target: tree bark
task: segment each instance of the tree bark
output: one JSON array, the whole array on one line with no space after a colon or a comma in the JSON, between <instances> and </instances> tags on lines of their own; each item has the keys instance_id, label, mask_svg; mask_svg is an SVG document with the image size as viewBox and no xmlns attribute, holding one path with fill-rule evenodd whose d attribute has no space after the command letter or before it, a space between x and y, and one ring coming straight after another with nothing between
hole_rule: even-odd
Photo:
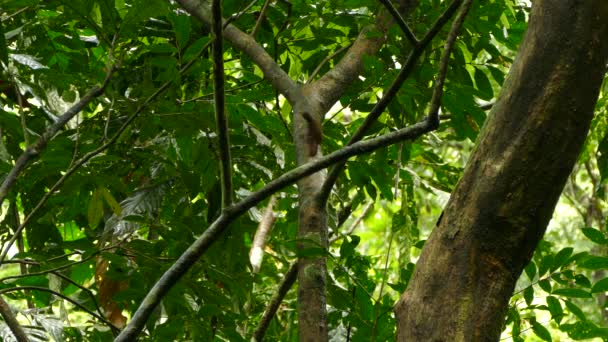
<instances>
[{"instance_id":1,"label":"tree bark","mask_svg":"<svg viewBox=\"0 0 608 342\"><path fill-rule=\"evenodd\" d=\"M409 286L395 307L399 341L499 341L510 298L517 280L543 235L564 185L576 161L588 131L608 57L608 3L604 0L535 0L527 32L498 100L483 129L471 158L435 229L426 243Z\"/></svg>"}]
</instances>

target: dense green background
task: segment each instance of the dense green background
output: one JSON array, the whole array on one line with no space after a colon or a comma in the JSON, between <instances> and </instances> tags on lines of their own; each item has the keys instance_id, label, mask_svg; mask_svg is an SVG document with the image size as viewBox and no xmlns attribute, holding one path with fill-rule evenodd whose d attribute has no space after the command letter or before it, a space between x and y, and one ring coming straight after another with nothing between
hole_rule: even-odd
<instances>
[{"instance_id":1,"label":"dense green background","mask_svg":"<svg viewBox=\"0 0 608 342\"><path fill-rule=\"evenodd\" d=\"M115 285L111 298L128 318L153 284L220 212L219 166L215 128L209 30L170 2L158 0L44 0L0 0L0 57L2 64L0 106L0 180L4 177L27 145L33 143L47 126L107 75L109 55L120 64L104 94L93 102L53 139L41 156L22 173L2 207L0 230L2 242L12 237L14 229L68 169L88 153L117 137L115 141L77 169L26 226L22 249L13 248L9 260L29 260L27 268L5 261L0 270L0 287L33 340L107 341L113 337L108 327L90 315L105 301L100 279ZM457 41L449 68L440 129L420 139L351 159L330 197L330 229L348 234L333 244L329 258L328 294L330 335L338 341L392 340L395 332L392 307L408 281L421 248L456 183L487 114L487 104L493 102L523 36L529 7L511 0L476 1ZM605 294L608 290L608 237L606 233L608 154L606 99L601 95L589 138L547 234L521 279L511 302L503 338L516 341L580 340L593 337L608 340ZM151 320L141 340L248 341L278 283L296 255L297 195L295 186L279 192L276 222L261 271L254 275L248 263L249 248L264 205L239 218L167 296ZM248 58L225 42L226 97L237 198L242 198L295 166L291 128L291 109ZM256 38L291 77L303 83L328 71L380 8L377 0L282 1L271 2ZM411 47L396 25L378 55L367 59L362 76L348 90L324 121L324 152L341 148L394 78ZM372 130L371 135L385 133L416 122L426 114L446 32L441 33L423 55L414 72ZM293 341L297 339L296 292L291 290L266 334L269 341ZM438 0L423 0L407 23L421 37L448 4ZM258 1L233 22L244 31L251 32L264 1ZM240 12L248 4L234 0L222 2L225 18ZM351 207L352 213L341 227L337 227L341 213ZM10 330L1 322L0 336L10 341ZM79 303L78 307L44 289L64 295ZM138 115L122 132L120 128L133 115ZM18 286L37 286L43 289L19 290ZM365 214L352 233L348 228ZM194 64L184 72L179 70L192 60Z\"/></svg>"}]
</instances>

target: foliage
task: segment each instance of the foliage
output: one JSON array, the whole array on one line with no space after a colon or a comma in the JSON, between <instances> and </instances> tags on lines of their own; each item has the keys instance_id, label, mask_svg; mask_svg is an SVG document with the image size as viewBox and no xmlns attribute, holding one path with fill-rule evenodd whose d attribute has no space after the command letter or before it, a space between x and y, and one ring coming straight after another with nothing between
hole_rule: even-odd
<instances>
[{"instance_id":1,"label":"foliage","mask_svg":"<svg viewBox=\"0 0 608 342\"><path fill-rule=\"evenodd\" d=\"M4 242L67 170L73 172L28 223L25 232L2 265L0 289L23 321L30 320L26 331L31 339L106 341L112 337L111 324L119 326L132 314L158 278L218 216L221 206L218 145L215 125L209 29L168 0L91 0L73 1L3 0L1 5L0 54L3 70L0 82L0 179L4 178L22 152L91 87L101 83L114 62L119 65L103 95L91 103L54 138L43 152L20 176L2 207L0 231ZM420 139L351 159L330 197L330 227L337 238L329 254L328 296L330 333L335 340L394 340L395 327L392 306L409 281L419 253L447 198L461 174L467 157L487 114L483 105L494 102L523 35L529 8L512 0L477 1L470 13L450 61L440 130ZM590 137L573 176L568 208L584 208L574 227L558 227L566 232L550 234L536 252L516 290L506 320L505 336L521 342L532 334L549 342L554 334L567 334L571 339L608 338L605 294L608 290L608 239L605 221L605 180L608 176L606 98L601 97ZM293 186L278 193L277 218L260 273L254 274L246 261L263 205L240 217L165 298L149 322L144 340L249 340L278 284L296 256L297 192ZM247 56L225 43L226 100L237 198L243 198L296 165L293 149L290 107ZM271 2L255 37L290 76L302 83L331 69L362 29L373 21L380 3L366 0ZM342 148L398 73L411 47L396 24L378 55L367 57L362 75L348 89L324 123L324 152ZM370 132L376 136L416 122L426 114L443 45L444 32L423 55L414 72ZM295 290L286 296L265 337L270 341L293 341L297 335ZM443 0L424 0L407 21L415 34L422 36L447 5ZM260 0L235 19L234 24L251 33L263 5ZM246 7L241 1L225 0L222 7L226 18L240 13ZM108 147L79 166L77 161L106 143ZM3 325L0 336L10 341L10 331ZM342 213L352 213L346 222L340 220ZM105 323L92 315L106 316ZM586 214L592 206L596 216Z\"/></svg>"}]
</instances>

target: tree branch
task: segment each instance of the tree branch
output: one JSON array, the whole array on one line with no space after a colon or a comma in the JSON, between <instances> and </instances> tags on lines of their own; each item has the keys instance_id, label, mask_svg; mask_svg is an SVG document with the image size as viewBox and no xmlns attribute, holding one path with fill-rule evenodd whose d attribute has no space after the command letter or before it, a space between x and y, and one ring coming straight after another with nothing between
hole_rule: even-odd
<instances>
[{"instance_id":1,"label":"tree branch","mask_svg":"<svg viewBox=\"0 0 608 342\"><path fill-rule=\"evenodd\" d=\"M102 316L90 310L78 302L74 300L69 297L58 292L44 287L34 286L20 286L18 287L0 289L0 294L4 294L6 293L27 290L46 292L50 293L67 301L76 306L93 317L97 319L106 325L115 332L120 330L110 322L108 321Z\"/></svg>"},{"instance_id":2,"label":"tree branch","mask_svg":"<svg viewBox=\"0 0 608 342\"><path fill-rule=\"evenodd\" d=\"M368 140L358 142L308 163L300 166L288 172L277 178L239 202L223 210L221 214L205 231L179 258L160 278L146 296L128 324L115 341L132 341L140 332L152 312L172 286L179 280L200 257L217 239L228 228L229 224L252 207L279 190L337 162L345 160L353 156L363 154L401 141L415 139L434 129L427 118L411 126Z\"/></svg>"},{"instance_id":3,"label":"tree branch","mask_svg":"<svg viewBox=\"0 0 608 342\"><path fill-rule=\"evenodd\" d=\"M258 273L262 263L264 254L264 249L276 218L274 214L273 208L276 202L276 196L272 195L256 231L254 237L249 255L253 273Z\"/></svg>"},{"instance_id":4,"label":"tree branch","mask_svg":"<svg viewBox=\"0 0 608 342\"><path fill-rule=\"evenodd\" d=\"M364 137L365 133L383 112L394 97L404 82L411 74L418 59L436 35L440 32L441 28L445 25L456 11L462 2L462 0L454 0L439 18L435 22L431 28L419 43L412 51L395 79L380 101L378 101L365 120L349 140L348 146L360 140ZM324 183L319 196L322 202L326 202L333 187L339 175L344 168L345 163L339 163L333 167Z\"/></svg>"},{"instance_id":5,"label":"tree branch","mask_svg":"<svg viewBox=\"0 0 608 342\"><path fill-rule=\"evenodd\" d=\"M430 120L438 126L440 121L439 116L439 112L447 71L450 56L460 29L469 10L473 0L464 0L462 7L456 18L452 24L451 28L445 43L443 53L441 57L439 69L436 81L435 82L434 88L428 115Z\"/></svg>"},{"instance_id":6,"label":"tree branch","mask_svg":"<svg viewBox=\"0 0 608 342\"><path fill-rule=\"evenodd\" d=\"M419 43L415 35L409 27L407 23L396 8L395 8L390 0L379 0L393 17L402 30L405 34L407 38L414 47Z\"/></svg>"},{"instance_id":7,"label":"tree branch","mask_svg":"<svg viewBox=\"0 0 608 342\"><path fill-rule=\"evenodd\" d=\"M50 125L46 130L34 144L26 148L26 149L17 160L15 164L0 186L0 204L4 201L10 189L15 183L17 178L32 159L36 158L47 146L50 141L59 131L63 126L82 110L94 99L102 94L105 90L116 68L113 64L109 69L101 86L95 86L91 89L74 105L58 118L56 122Z\"/></svg>"},{"instance_id":8,"label":"tree branch","mask_svg":"<svg viewBox=\"0 0 608 342\"><path fill-rule=\"evenodd\" d=\"M256 342L258 341L262 341L267 329L271 322L284 298L297 279L298 267L298 263L296 262L291 264L289 269L283 278L277 290L273 296L265 310L261 320L253 335L252 341Z\"/></svg>"},{"instance_id":9,"label":"tree branch","mask_svg":"<svg viewBox=\"0 0 608 342\"><path fill-rule=\"evenodd\" d=\"M294 103L298 97L299 89L298 85L289 77L264 49L257 43L253 37L243 32L233 25L229 24L225 25L224 38L231 42L237 48L242 51L253 60L253 61L262 71L264 75L279 92L285 96L290 103ZM205 24L211 27L213 20L210 9L208 4L201 0L176 0L185 10Z\"/></svg>"},{"instance_id":10,"label":"tree branch","mask_svg":"<svg viewBox=\"0 0 608 342\"><path fill-rule=\"evenodd\" d=\"M106 143L94 150L86 154L74 163L51 188L46 192L42 198L25 218L5 247L0 257L0 264L4 261L11 247L14 243L25 227L33 217L44 205L48 200L63 184L73 173L92 158L105 150L110 146L116 142L121 135L126 129L145 108L171 85L173 81L167 81L145 100L143 104L130 116L110 139ZM194 58L179 70L181 75L185 72L198 60ZM201 49L201 53L207 49L209 42Z\"/></svg>"},{"instance_id":11,"label":"tree branch","mask_svg":"<svg viewBox=\"0 0 608 342\"><path fill-rule=\"evenodd\" d=\"M20 325L12 311L9 304L0 296L0 313L4 319L5 322L9 327L17 341L22 342L28 342L29 340L22 326Z\"/></svg>"},{"instance_id":12,"label":"tree branch","mask_svg":"<svg viewBox=\"0 0 608 342\"><path fill-rule=\"evenodd\" d=\"M222 199L222 209L232 204L232 163L230 151L229 134L227 119L225 113L224 71L223 50L223 36L222 17L221 0L213 0L212 7L212 30L215 37L213 41L213 62L215 113L220 154L220 176L222 187L221 195Z\"/></svg>"},{"instance_id":13,"label":"tree branch","mask_svg":"<svg viewBox=\"0 0 608 342\"><path fill-rule=\"evenodd\" d=\"M251 36L255 39L256 34L259 28L267 10L270 0L265 0L264 4L261 10L255 25L251 33Z\"/></svg>"}]
</instances>

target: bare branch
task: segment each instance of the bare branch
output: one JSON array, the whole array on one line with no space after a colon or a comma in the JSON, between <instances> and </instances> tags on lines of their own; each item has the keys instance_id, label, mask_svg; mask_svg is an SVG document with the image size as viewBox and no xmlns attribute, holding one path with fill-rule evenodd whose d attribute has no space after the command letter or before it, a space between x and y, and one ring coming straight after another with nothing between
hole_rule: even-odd
<instances>
[{"instance_id":1,"label":"bare branch","mask_svg":"<svg viewBox=\"0 0 608 342\"><path fill-rule=\"evenodd\" d=\"M268 238L276 218L274 214L273 208L276 202L276 196L272 195L270 199L262 218L259 224L254 237L249 255L253 273L257 273L260 269L264 254L264 249Z\"/></svg>"},{"instance_id":2,"label":"bare branch","mask_svg":"<svg viewBox=\"0 0 608 342\"><path fill-rule=\"evenodd\" d=\"M265 0L265 2L261 10L255 25L251 33L251 36L255 39L256 34L259 28L267 10L270 0Z\"/></svg>"},{"instance_id":3,"label":"bare branch","mask_svg":"<svg viewBox=\"0 0 608 342\"><path fill-rule=\"evenodd\" d=\"M254 335L251 341L262 341L266 331L277 311L283 299L295 282L297 278L298 268L298 263L294 262L289 269L283 278L277 290L271 299L269 304L265 310L261 320L258 326L254 332Z\"/></svg>"},{"instance_id":4,"label":"bare branch","mask_svg":"<svg viewBox=\"0 0 608 342\"><path fill-rule=\"evenodd\" d=\"M409 27L407 23L396 8L392 4L391 0L379 0L386 8L396 21L397 23L405 34L407 38L414 47L419 43L415 35Z\"/></svg>"},{"instance_id":5,"label":"bare branch","mask_svg":"<svg viewBox=\"0 0 608 342\"><path fill-rule=\"evenodd\" d=\"M438 74L436 79L428 115L431 121L436 123L437 127L439 124L439 114L440 104L443 93L443 88L447 74L447 70L450 56L460 29L469 10L473 0L465 0L459 13L453 23L445 43L443 53L441 57Z\"/></svg>"},{"instance_id":6,"label":"bare branch","mask_svg":"<svg viewBox=\"0 0 608 342\"><path fill-rule=\"evenodd\" d=\"M17 341L22 342L28 342L29 340L22 326L20 325L12 311L9 304L0 296L0 313L4 319L5 322L9 327Z\"/></svg>"},{"instance_id":7,"label":"bare branch","mask_svg":"<svg viewBox=\"0 0 608 342\"><path fill-rule=\"evenodd\" d=\"M45 287L33 286L20 286L18 287L0 289L0 294L3 294L11 292L21 291L28 290L46 292L50 293L67 301L76 306L93 317L97 319L109 327L115 332L120 330L110 322L108 321L102 316L90 310L78 302L63 294Z\"/></svg>"},{"instance_id":8,"label":"bare branch","mask_svg":"<svg viewBox=\"0 0 608 342\"><path fill-rule=\"evenodd\" d=\"M232 178L232 163L230 151L229 135L227 119L225 113L224 71L223 50L223 38L222 17L221 0L213 0L212 7L212 30L215 37L213 41L213 62L215 113L219 146L220 160L220 176L222 187L221 195L222 199L222 209L232 204L232 195L233 191Z\"/></svg>"}]
</instances>

